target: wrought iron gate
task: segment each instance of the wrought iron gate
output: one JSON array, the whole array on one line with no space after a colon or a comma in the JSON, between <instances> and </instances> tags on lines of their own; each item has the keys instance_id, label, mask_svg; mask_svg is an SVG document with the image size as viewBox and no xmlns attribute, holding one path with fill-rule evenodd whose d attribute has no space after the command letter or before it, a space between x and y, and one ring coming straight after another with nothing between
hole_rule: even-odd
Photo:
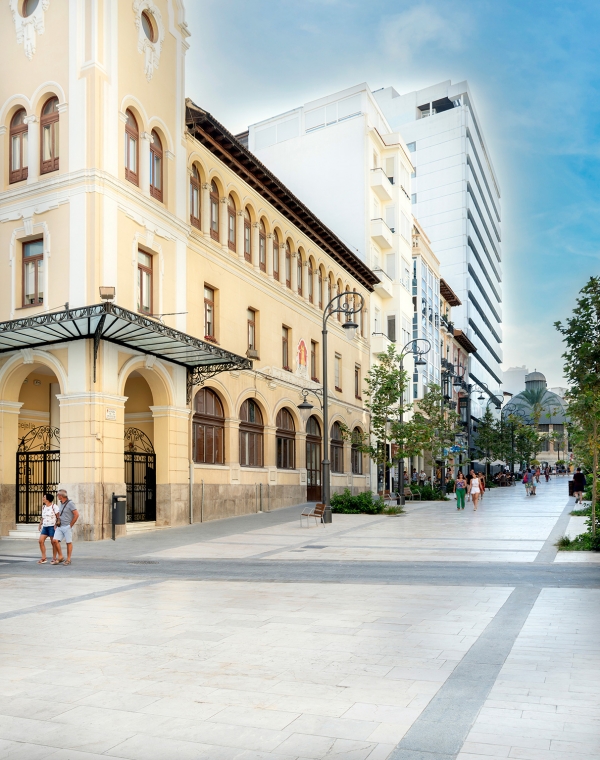
<instances>
[{"instance_id":1,"label":"wrought iron gate","mask_svg":"<svg viewBox=\"0 0 600 760\"><path fill-rule=\"evenodd\" d=\"M156 456L150 439L140 430L136 428L128 428L125 433L125 443L126 449L124 453L125 475L125 480L127 491L127 522L133 522L156 521Z\"/></svg>"},{"instance_id":2,"label":"wrought iron gate","mask_svg":"<svg viewBox=\"0 0 600 760\"><path fill-rule=\"evenodd\" d=\"M58 487L60 480L60 470L59 429L46 426L31 429L21 440L16 455L16 522L21 524L30 523L37 523L41 519L42 501L45 493L49 492L54 493Z\"/></svg>"}]
</instances>

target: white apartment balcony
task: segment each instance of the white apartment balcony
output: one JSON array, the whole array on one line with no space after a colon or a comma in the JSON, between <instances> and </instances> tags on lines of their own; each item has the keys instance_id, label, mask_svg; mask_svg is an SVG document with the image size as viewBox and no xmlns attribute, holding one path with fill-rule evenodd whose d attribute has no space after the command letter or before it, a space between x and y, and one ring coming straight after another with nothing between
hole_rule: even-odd
<instances>
[{"instance_id":1,"label":"white apartment balcony","mask_svg":"<svg viewBox=\"0 0 600 760\"><path fill-rule=\"evenodd\" d=\"M392 298L393 296L393 281L387 273L378 267L373 269L373 273L378 277L380 281L374 285L375 292L381 297L385 299Z\"/></svg>"},{"instance_id":2,"label":"white apartment balcony","mask_svg":"<svg viewBox=\"0 0 600 760\"><path fill-rule=\"evenodd\" d=\"M371 336L370 345L372 354L375 356L387 352L389 346L392 342L384 334L380 333L376 333Z\"/></svg>"},{"instance_id":3,"label":"white apartment balcony","mask_svg":"<svg viewBox=\"0 0 600 760\"><path fill-rule=\"evenodd\" d=\"M371 219L371 239L383 250L387 250L393 248L393 241L392 232L383 219Z\"/></svg>"},{"instance_id":4,"label":"white apartment balcony","mask_svg":"<svg viewBox=\"0 0 600 760\"><path fill-rule=\"evenodd\" d=\"M392 182L387 176L382 168L375 168L370 171L370 186L381 201L392 201Z\"/></svg>"}]
</instances>

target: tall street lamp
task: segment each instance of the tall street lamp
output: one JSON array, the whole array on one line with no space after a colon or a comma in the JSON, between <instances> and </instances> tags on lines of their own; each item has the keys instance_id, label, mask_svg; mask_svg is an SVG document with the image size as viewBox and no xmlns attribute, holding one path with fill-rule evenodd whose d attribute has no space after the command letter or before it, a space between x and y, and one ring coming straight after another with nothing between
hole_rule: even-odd
<instances>
[{"instance_id":1,"label":"tall street lamp","mask_svg":"<svg viewBox=\"0 0 600 760\"><path fill-rule=\"evenodd\" d=\"M364 309L364 297L356 291L350 291L341 293L333 297L325 307L323 312L322 333L322 364L323 376L322 393L323 429L322 488L322 501L325 505L323 521L329 524L332 520L330 502L330 466L328 408L328 373L327 322L330 316L337 314L342 314L342 326L347 332L349 339L353 339L356 331L359 326L353 317ZM297 407L304 412L309 412L312 406L307 400L303 391L303 402Z\"/></svg>"},{"instance_id":2,"label":"tall street lamp","mask_svg":"<svg viewBox=\"0 0 600 760\"><path fill-rule=\"evenodd\" d=\"M427 364L423 358L431 349L431 343L426 339L422 338L418 338L408 342L401 350L399 355L402 374L404 368L403 364L405 356L409 353L413 353L415 366L423 366ZM404 472L404 455L399 461L399 483L400 505L404 506L405 502L404 487L405 489ZM399 421L401 427L403 424L403 406L404 400L403 398L400 405ZM427 347L419 348L418 343L424 343ZM382 489L385 491L385 482Z\"/></svg>"}]
</instances>

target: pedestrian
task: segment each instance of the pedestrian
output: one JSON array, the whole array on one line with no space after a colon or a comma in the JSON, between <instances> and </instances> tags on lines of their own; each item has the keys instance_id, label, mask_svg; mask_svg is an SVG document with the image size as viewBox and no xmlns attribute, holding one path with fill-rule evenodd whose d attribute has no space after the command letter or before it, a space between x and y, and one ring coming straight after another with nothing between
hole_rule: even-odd
<instances>
[{"instance_id":1,"label":"pedestrian","mask_svg":"<svg viewBox=\"0 0 600 760\"><path fill-rule=\"evenodd\" d=\"M479 477L481 490L480 497L482 500L484 493L485 495L486 481L485 474L481 472L481 474L477 476Z\"/></svg>"},{"instance_id":2,"label":"pedestrian","mask_svg":"<svg viewBox=\"0 0 600 760\"><path fill-rule=\"evenodd\" d=\"M550 468L547 464L544 471L546 482L549 482L550 476Z\"/></svg>"},{"instance_id":3,"label":"pedestrian","mask_svg":"<svg viewBox=\"0 0 600 760\"><path fill-rule=\"evenodd\" d=\"M536 484L539 484L540 480L541 474L540 466L538 465L535 470L535 480Z\"/></svg>"},{"instance_id":4,"label":"pedestrian","mask_svg":"<svg viewBox=\"0 0 600 760\"><path fill-rule=\"evenodd\" d=\"M473 508L475 512L478 507L478 503L481 493L481 485L480 480L474 470L471 470L471 478L469 486L469 492L471 496L473 503Z\"/></svg>"},{"instance_id":5,"label":"pedestrian","mask_svg":"<svg viewBox=\"0 0 600 760\"><path fill-rule=\"evenodd\" d=\"M582 471L581 472L581 467L577 467L576 471L573 477L574 488L573 488L575 499L575 503L582 503L583 492L586 486L586 478Z\"/></svg>"},{"instance_id":6,"label":"pedestrian","mask_svg":"<svg viewBox=\"0 0 600 760\"><path fill-rule=\"evenodd\" d=\"M412 483L416 485L417 483L418 478L418 474L416 468L413 467L412 469L412 473L411 477Z\"/></svg>"},{"instance_id":7,"label":"pedestrian","mask_svg":"<svg viewBox=\"0 0 600 760\"><path fill-rule=\"evenodd\" d=\"M466 483L467 483L467 487L466 500L469 501L471 500L470 491L470 487L471 477L472 479L471 471L468 471L465 477Z\"/></svg>"},{"instance_id":8,"label":"pedestrian","mask_svg":"<svg viewBox=\"0 0 600 760\"><path fill-rule=\"evenodd\" d=\"M536 485L537 487L536 479L536 475L535 470L530 468L528 471L529 473L529 479L531 495L533 496L536 495Z\"/></svg>"},{"instance_id":9,"label":"pedestrian","mask_svg":"<svg viewBox=\"0 0 600 760\"><path fill-rule=\"evenodd\" d=\"M530 489L531 487L529 471L527 470L526 469L523 475L522 481L526 491L526 496L530 496Z\"/></svg>"},{"instance_id":10,"label":"pedestrian","mask_svg":"<svg viewBox=\"0 0 600 760\"><path fill-rule=\"evenodd\" d=\"M43 500L42 513L39 526L40 532L39 542L41 557L37 564L44 564L47 562L45 541L48 536L51 541L53 560L56 560L57 552L53 540L55 532L56 516L59 512L59 508L54 502L54 496L50 493L46 493Z\"/></svg>"},{"instance_id":11,"label":"pedestrian","mask_svg":"<svg viewBox=\"0 0 600 760\"><path fill-rule=\"evenodd\" d=\"M74 504L68 497L66 490L60 489L57 494L60 504L59 512L57 516L57 525L55 529L53 542L59 559L53 560L51 564L61 564L70 565L72 554L72 529L79 517L79 513ZM67 560L64 562L60 543L63 538L67 545Z\"/></svg>"},{"instance_id":12,"label":"pedestrian","mask_svg":"<svg viewBox=\"0 0 600 760\"><path fill-rule=\"evenodd\" d=\"M427 476L426 472L423 470L421 470L418 477L420 486L424 486Z\"/></svg>"},{"instance_id":13,"label":"pedestrian","mask_svg":"<svg viewBox=\"0 0 600 760\"><path fill-rule=\"evenodd\" d=\"M457 478L455 482L454 491L456 495L457 506L457 510L463 509L464 511L465 505L465 497L467 485L466 481L461 471L458 472Z\"/></svg>"}]
</instances>

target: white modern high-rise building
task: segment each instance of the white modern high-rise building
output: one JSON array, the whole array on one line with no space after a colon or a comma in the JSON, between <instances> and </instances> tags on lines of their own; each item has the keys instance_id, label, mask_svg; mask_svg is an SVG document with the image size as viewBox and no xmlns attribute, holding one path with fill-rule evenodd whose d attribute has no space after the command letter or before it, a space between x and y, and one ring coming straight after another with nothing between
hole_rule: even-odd
<instances>
[{"instance_id":1,"label":"white modern high-rise building","mask_svg":"<svg viewBox=\"0 0 600 760\"><path fill-rule=\"evenodd\" d=\"M440 273L463 303L452 312L455 325L465 333L477 348L470 358L471 382L487 387L491 393L497 393L502 383L502 276L500 188L467 82L455 84L447 81L402 96L391 87L374 92L374 96L392 130L401 134L410 152L414 169L411 192L413 213L425 229L441 265Z\"/></svg>"}]
</instances>

